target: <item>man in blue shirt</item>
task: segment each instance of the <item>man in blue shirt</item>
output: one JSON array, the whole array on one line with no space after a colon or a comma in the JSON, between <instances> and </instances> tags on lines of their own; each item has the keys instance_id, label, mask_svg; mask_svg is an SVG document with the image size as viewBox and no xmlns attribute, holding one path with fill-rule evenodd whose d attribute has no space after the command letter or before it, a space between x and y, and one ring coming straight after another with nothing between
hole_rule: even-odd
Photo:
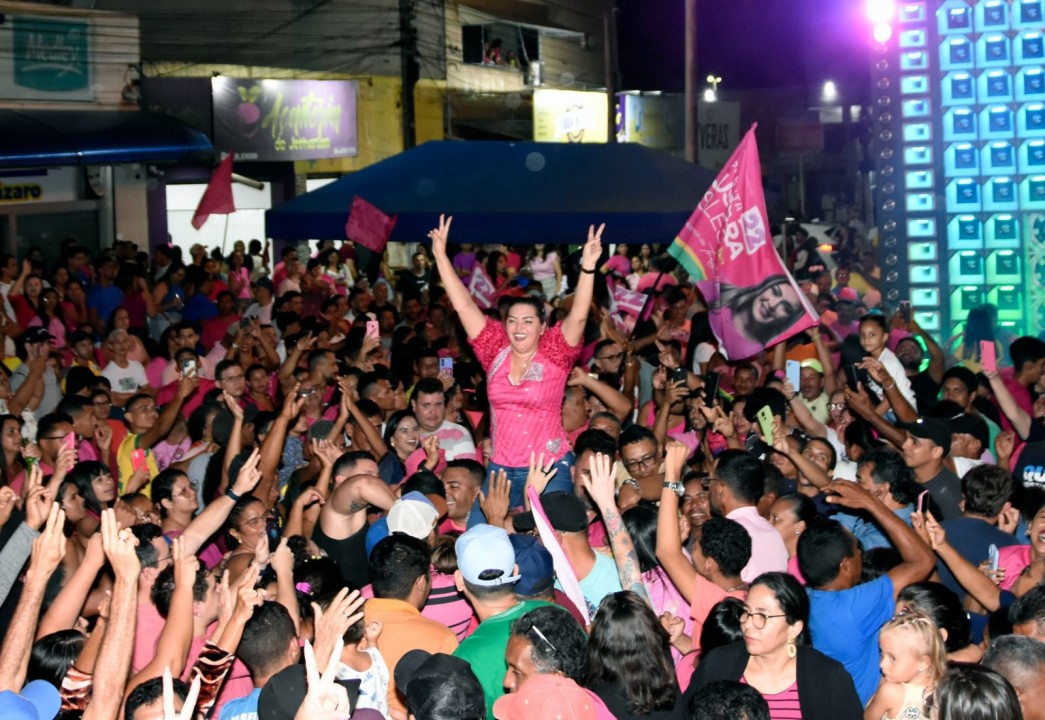
<instances>
[{"instance_id":1,"label":"man in blue shirt","mask_svg":"<svg viewBox=\"0 0 1045 720\"><path fill-rule=\"evenodd\" d=\"M836 521L826 520L815 522L802 533L798 545L800 571L808 582L810 603L810 628L815 648L843 664L852 677L861 700L866 706L877 689L880 678L878 636L881 626L893 616L896 596L906 585L926 579L932 570L935 558L929 546L891 510L860 485L849 481L838 481L826 487L827 500L843 507L867 512L882 529L901 556L901 563L873 582L858 585L862 569L862 552L856 538Z\"/></svg>"},{"instance_id":2,"label":"man in blue shirt","mask_svg":"<svg viewBox=\"0 0 1045 720\"><path fill-rule=\"evenodd\" d=\"M108 324L112 315L116 308L122 305L124 298L124 293L113 284L120 268L114 256L102 255L96 262L96 268L99 282L91 288L86 299L90 323L97 334L103 337L107 336Z\"/></svg>"},{"instance_id":3,"label":"man in blue shirt","mask_svg":"<svg viewBox=\"0 0 1045 720\"><path fill-rule=\"evenodd\" d=\"M254 610L253 617L246 623L237 653L250 670L254 686L253 692L244 697L230 700L222 706L219 720L258 720L258 702L262 689L269 679L285 668L297 664L300 650L294 622L289 613L281 604L274 602L264 602Z\"/></svg>"},{"instance_id":4,"label":"man in blue shirt","mask_svg":"<svg viewBox=\"0 0 1045 720\"><path fill-rule=\"evenodd\" d=\"M886 449L874 449L864 453L858 462L857 479L860 484L907 524L911 525L911 517L915 509L915 504L922 489L914 480L911 472L899 454ZM869 514L860 512L842 511L833 516L855 536L864 552L879 548L891 548L891 543Z\"/></svg>"}]
</instances>

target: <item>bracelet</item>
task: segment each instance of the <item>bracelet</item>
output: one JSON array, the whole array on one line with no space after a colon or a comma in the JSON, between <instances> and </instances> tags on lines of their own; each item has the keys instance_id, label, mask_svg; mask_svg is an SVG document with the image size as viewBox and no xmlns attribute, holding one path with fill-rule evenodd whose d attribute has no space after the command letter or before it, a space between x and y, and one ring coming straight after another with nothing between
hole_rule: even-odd
<instances>
[{"instance_id":1,"label":"bracelet","mask_svg":"<svg viewBox=\"0 0 1045 720\"><path fill-rule=\"evenodd\" d=\"M597 271L594 269L587 269L582 266L580 269L581 272L587 274L593 274Z\"/></svg>"},{"instance_id":2,"label":"bracelet","mask_svg":"<svg viewBox=\"0 0 1045 720\"><path fill-rule=\"evenodd\" d=\"M798 393L794 393L789 399L788 397L788 402L792 402L798 397Z\"/></svg>"},{"instance_id":3,"label":"bracelet","mask_svg":"<svg viewBox=\"0 0 1045 720\"><path fill-rule=\"evenodd\" d=\"M881 388L885 391L891 390L892 389L896 387L896 382L894 381L890 386Z\"/></svg>"},{"instance_id":4,"label":"bracelet","mask_svg":"<svg viewBox=\"0 0 1045 720\"><path fill-rule=\"evenodd\" d=\"M231 486L225 490L225 495L231 499L235 502L238 502L242 497L234 492Z\"/></svg>"}]
</instances>

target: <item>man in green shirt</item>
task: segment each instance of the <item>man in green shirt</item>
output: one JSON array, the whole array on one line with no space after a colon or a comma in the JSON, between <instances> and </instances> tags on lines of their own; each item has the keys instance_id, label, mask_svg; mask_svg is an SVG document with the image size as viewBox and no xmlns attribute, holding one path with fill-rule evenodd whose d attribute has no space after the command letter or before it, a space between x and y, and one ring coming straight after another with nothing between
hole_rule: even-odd
<instances>
[{"instance_id":1,"label":"man in green shirt","mask_svg":"<svg viewBox=\"0 0 1045 720\"><path fill-rule=\"evenodd\" d=\"M532 609L551 604L543 601L519 601L515 593L515 585L520 578L515 560L515 552L506 532L501 528L479 523L457 539L455 546L458 564L455 579L456 586L472 605L480 621L480 626L454 650L454 656L468 661L482 686L485 695L487 720L494 720L493 703L504 694L504 680L507 669L505 654L512 623Z\"/></svg>"}]
</instances>

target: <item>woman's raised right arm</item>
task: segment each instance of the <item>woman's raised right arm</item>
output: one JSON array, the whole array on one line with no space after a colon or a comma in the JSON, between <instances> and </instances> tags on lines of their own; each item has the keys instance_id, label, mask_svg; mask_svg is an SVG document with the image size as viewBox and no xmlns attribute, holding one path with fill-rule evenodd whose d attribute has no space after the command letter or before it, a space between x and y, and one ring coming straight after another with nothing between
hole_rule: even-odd
<instances>
[{"instance_id":1,"label":"woman's raised right arm","mask_svg":"<svg viewBox=\"0 0 1045 720\"><path fill-rule=\"evenodd\" d=\"M458 315L469 339L473 339L480 334L486 322L486 318L475 303L461 279L456 273L447 254L447 239L453 216L448 217L440 215L439 227L430 231L429 236L432 241L432 251L435 258L437 270L452 304Z\"/></svg>"}]
</instances>

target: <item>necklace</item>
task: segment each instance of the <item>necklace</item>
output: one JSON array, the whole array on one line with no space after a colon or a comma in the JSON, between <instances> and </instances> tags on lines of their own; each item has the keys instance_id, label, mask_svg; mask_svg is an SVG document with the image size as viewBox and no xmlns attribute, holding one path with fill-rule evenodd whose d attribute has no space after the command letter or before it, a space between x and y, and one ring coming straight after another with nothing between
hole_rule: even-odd
<instances>
[{"instance_id":1,"label":"necklace","mask_svg":"<svg viewBox=\"0 0 1045 720\"><path fill-rule=\"evenodd\" d=\"M748 584L743 582L735 586L725 589L726 593L732 592L740 590L747 588Z\"/></svg>"},{"instance_id":2,"label":"necklace","mask_svg":"<svg viewBox=\"0 0 1045 720\"><path fill-rule=\"evenodd\" d=\"M525 358L525 363L519 374L519 380L517 381L512 377L511 367L509 367L508 380L511 385L516 386L520 385L528 370L537 351L536 349ZM519 355L512 349L512 357L514 358Z\"/></svg>"}]
</instances>

